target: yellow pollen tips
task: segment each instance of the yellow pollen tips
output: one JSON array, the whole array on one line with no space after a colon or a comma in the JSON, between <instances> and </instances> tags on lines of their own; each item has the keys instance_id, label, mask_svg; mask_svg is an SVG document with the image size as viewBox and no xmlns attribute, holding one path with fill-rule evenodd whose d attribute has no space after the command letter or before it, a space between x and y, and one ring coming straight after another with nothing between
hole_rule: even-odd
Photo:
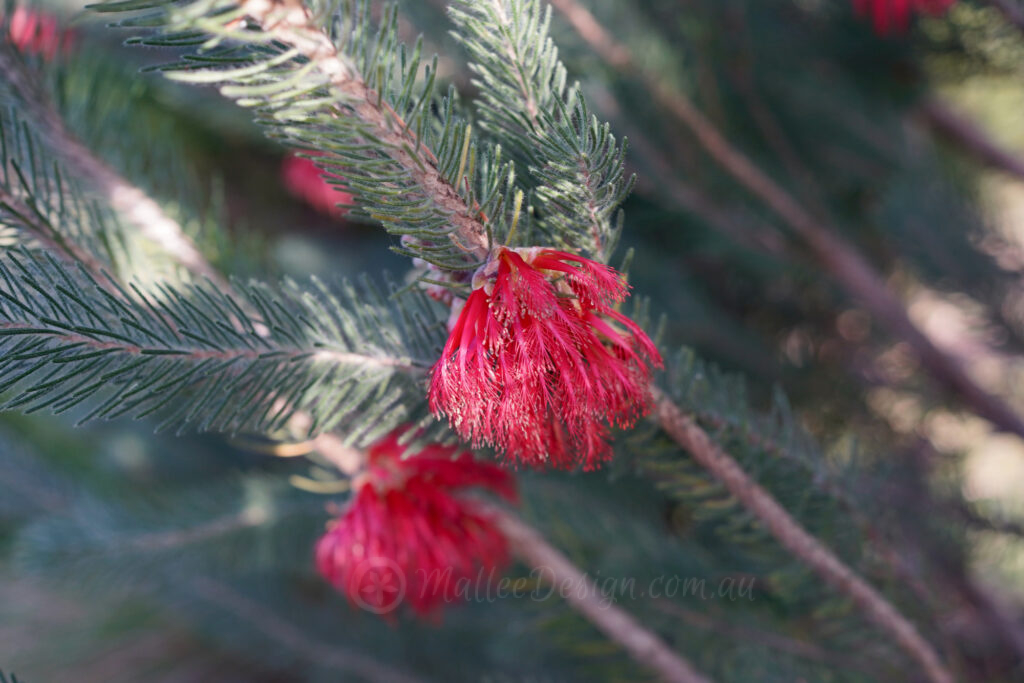
<instances>
[{"instance_id":1,"label":"yellow pollen tips","mask_svg":"<svg viewBox=\"0 0 1024 683\"><path fill-rule=\"evenodd\" d=\"M348 480L341 479L334 481L321 481L297 475L290 475L289 480L290 484L295 487L312 493L325 494L337 494L347 491L352 487Z\"/></svg>"}]
</instances>

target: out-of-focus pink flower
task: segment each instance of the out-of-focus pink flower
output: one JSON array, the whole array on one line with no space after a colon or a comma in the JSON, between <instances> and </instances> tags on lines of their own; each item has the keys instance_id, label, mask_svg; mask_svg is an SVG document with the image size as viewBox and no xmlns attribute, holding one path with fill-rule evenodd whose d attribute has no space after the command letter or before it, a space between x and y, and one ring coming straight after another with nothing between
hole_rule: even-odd
<instances>
[{"instance_id":1,"label":"out-of-focus pink flower","mask_svg":"<svg viewBox=\"0 0 1024 683\"><path fill-rule=\"evenodd\" d=\"M311 159L292 153L285 157L282 163L281 173L283 182L289 192L323 213L335 216L343 216L344 210L337 204L350 204L354 201L351 195L328 182L324 177L325 173Z\"/></svg>"},{"instance_id":2,"label":"out-of-focus pink flower","mask_svg":"<svg viewBox=\"0 0 1024 683\"><path fill-rule=\"evenodd\" d=\"M73 34L60 28L55 17L46 13L22 6L18 6L11 15L9 21L9 39L21 51L28 54L38 54L47 59L53 59L59 51L69 50L73 41Z\"/></svg>"},{"instance_id":3,"label":"out-of-focus pink flower","mask_svg":"<svg viewBox=\"0 0 1024 683\"><path fill-rule=\"evenodd\" d=\"M860 16L870 15L875 32L880 35L887 35L894 31L905 31L908 27L913 14L918 13L937 15L949 8L957 0L853 0L855 10Z\"/></svg>"},{"instance_id":4,"label":"out-of-focus pink flower","mask_svg":"<svg viewBox=\"0 0 1024 683\"><path fill-rule=\"evenodd\" d=\"M429 614L443 604L461 598L467 584L503 567L508 557L506 539L479 502L457 495L469 487L481 487L514 502L516 495L513 477L499 466L476 461L468 451L456 455L458 448L431 444L411 457L401 458L403 447L398 444L401 428L369 449L366 472L356 479L353 499L341 518L333 521L315 549L318 570L354 604L377 614L385 614L407 604L419 615Z\"/></svg>"},{"instance_id":5,"label":"out-of-focus pink flower","mask_svg":"<svg viewBox=\"0 0 1024 683\"><path fill-rule=\"evenodd\" d=\"M632 321L612 307L628 297L628 289L620 274L608 266L562 251L537 247L525 249L500 248L474 277L473 288L453 323L442 355L433 368L428 398L433 413L447 416L458 434L478 447L486 443L500 449L511 462L541 467L594 469L611 457L607 424L630 428L648 409L651 365L661 365L661 358L648 336Z\"/></svg>"}]
</instances>

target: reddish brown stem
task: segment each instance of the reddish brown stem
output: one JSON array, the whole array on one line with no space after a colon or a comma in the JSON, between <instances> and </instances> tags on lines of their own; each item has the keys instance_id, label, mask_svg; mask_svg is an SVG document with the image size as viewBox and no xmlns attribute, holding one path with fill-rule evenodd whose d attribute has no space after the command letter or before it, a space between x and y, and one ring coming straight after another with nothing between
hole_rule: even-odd
<instances>
[{"instance_id":1,"label":"reddish brown stem","mask_svg":"<svg viewBox=\"0 0 1024 683\"><path fill-rule=\"evenodd\" d=\"M784 221L803 242L828 274L852 296L858 300L896 336L905 340L931 374L956 394L979 415L989 420L998 428L1024 437L1024 421L1000 398L982 389L967 373L959 359L937 347L910 319L903 304L887 287L882 278L854 247L832 229L818 220L738 149L683 95L639 67L626 47L617 41L601 26L590 12L575 0L550 0L552 5L562 12L577 31L606 62L618 69L629 72L631 78L640 78L658 103L689 129L706 153Z\"/></svg>"},{"instance_id":2,"label":"reddish brown stem","mask_svg":"<svg viewBox=\"0 0 1024 683\"><path fill-rule=\"evenodd\" d=\"M583 616L612 640L619 644L639 663L658 674L662 680L674 683L710 683L709 679L702 675L686 660L624 610L604 600L598 586L562 553L551 545L534 529L512 514L492 507L496 522L507 538L514 553L527 564L540 571L543 579L556 586L571 586L572 590L563 591L566 600Z\"/></svg>"},{"instance_id":3,"label":"reddish brown stem","mask_svg":"<svg viewBox=\"0 0 1024 683\"><path fill-rule=\"evenodd\" d=\"M987 133L969 119L952 110L949 106L937 99L928 99L920 106L919 112L924 121L940 136L957 145L982 163L992 168L1024 179L1024 160L1009 152L989 137Z\"/></svg>"},{"instance_id":4,"label":"reddish brown stem","mask_svg":"<svg viewBox=\"0 0 1024 683\"><path fill-rule=\"evenodd\" d=\"M809 533L777 502L771 494L752 479L731 456L718 446L689 415L685 413L655 386L652 391L654 397L655 417L665 432L691 455L693 459L712 473L748 511L752 513L781 544L835 589L853 601L870 620L891 636L898 645L919 664L933 683L952 683L954 679L930 644L921 636L914 625L901 614L875 589L840 560L835 554Z\"/></svg>"},{"instance_id":5,"label":"reddish brown stem","mask_svg":"<svg viewBox=\"0 0 1024 683\"><path fill-rule=\"evenodd\" d=\"M419 149L431 160L434 156L432 151L423 147L400 116L378 96L340 54L329 36L312 22L309 9L298 3L278 3L273 0L245 0L242 4L249 16L257 22L270 37L296 49L315 66L336 90L348 98L351 111L346 113L357 118L372 131L374 138L382 143L391 159L405 170L416 183L448 217L455 230L451 233L453 244L479 260L486 258L489 248L486 228L476 210L470 208L454 186L442 176L435 163L419 164L408 150Z\"/></svg>"}]
</instances>

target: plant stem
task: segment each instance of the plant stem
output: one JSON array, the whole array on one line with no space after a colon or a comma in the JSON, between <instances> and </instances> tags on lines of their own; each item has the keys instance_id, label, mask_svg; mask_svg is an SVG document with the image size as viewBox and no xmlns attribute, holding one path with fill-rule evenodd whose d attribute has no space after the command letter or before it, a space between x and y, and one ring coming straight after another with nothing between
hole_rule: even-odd
<instances>
[{"instance_id":1,"label":"plant stem","mask_svg":"<svg viewBox=\"0 0 1024 683\"><path fill-rule=\"evenodd\" d=\"M752 513L778 541L824 580L855 603L871 621L893 637L896 643L919 664L933 683L952 683L954 679L930 644L921 636L914 625L901 614L875 589L842 562L835 554L809 533L775 500L771 494L752 479L731 456L714 443L698 424L657 387L652 387L655 417L662 428L701 465L710 471L748 511Z\"/></svg>"},{"instance_id":2,"label":"plant stem","mask_svg":"<svg viewBox=\"0 0 1024 683\"><path fill-rule=\"evenodd\" d=\"M1024 180L1024 161L1002 147L989 137L987 133L970 120L956 112L939 99L928 99L918 109L920 116L936 133L959 146L987 166Z\"/></svg>"},{"instance_id":3,"label":"plant stem","mask_svg":"<svg viewBox=\"0 0 1024 683\"><path fill-rule=\"evenodd\" d=\"M662 680L673 683L710 683L710 679L701 674L686 660L624 610L602 599L600 590L595 583L562 553L551 545L534 529L512 514L492 507L494 519L506 537L514 553L527 564L541 571L544 579L556 587L571 586L573 589L561 593L573 608L611 639L620 645L637 661L658 674Z\"/></svg>"},{"instance_id":4,"label":"plant stem","mask_svg":"<svg viewBox=\"0 0 1024 683\"><path fill-rule=\"evenodd\" d=\"M420 149L432 162L435 155L418 141L398 113L391 109L339 53L329 36L312 21L309 9L298 3L278 3L271 0L245 0L242 4L249 16L256 21L269 36L296 49L326 77L334 88L351 100L350 109L345 115L357 117L368 129L393 161L403 168L447 215L455 229L451 234L454 245L482 261L489 254L487 230L452 184L442 176L435 163L420 164L410 153L409 149Z\"/></svg>"},{"instance_id":5,"label":"plant stem","mask_svg":"<svg viewBox=\"0 0 1024 683\"><path fill-rule=\"evenodd\" d=\"M656 78L639 67L626 46L615 40L577 0L550 0L552 5L562 12L583 39L610 65L641 79L655 100L690 130L707 154L781 218L804 243L816 259L838 284L867 308L896 336L905 340L932 375L960 397L974 412L990 421L999 429L1024 437L1024 420L1001 399L980 387L967 373L959 359L939 348L910 319L903 304L887 287L882 278L854 247L832 229L817 219L728 140L683 94L669 88L662 79Z\"/></svg>"}]
</instances>

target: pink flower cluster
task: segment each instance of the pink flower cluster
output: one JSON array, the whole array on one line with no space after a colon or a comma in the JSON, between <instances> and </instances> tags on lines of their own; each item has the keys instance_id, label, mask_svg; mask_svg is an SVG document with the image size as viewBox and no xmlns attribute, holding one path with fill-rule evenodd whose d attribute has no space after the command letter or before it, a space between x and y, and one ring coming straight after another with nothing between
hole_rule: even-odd
<instances>
[{"instance_id":1,"label":"pink flower cluster","mask_svg":"<svg viewBox=\"0 0 1024 683\"><path fill-rule=\"evenodd\" d=\"M621 274L606 265L562 251L537 247L524 249L499 248L473 278L473 288L453 324L441 357L433 367L429 392L429 404L434 414L447 416L456 432L475 446L490 445L502 451L508 461L538 467L594 469L610 458L609 425L629 428L648 410L651 364L660 365L662 359L648 337L635 323L614 308L629 295Z\"/></svg>"},{"instance_id":2,"label":"pink flower cluster","mask_svg":"<svg viewBox=\"0 0 1024 683\"><path fill-rule=\"evenodd\" d=\"M39 55L47 59L54 59L59 52L68 50L73 40L73 34L60 28L56 18L51 15L20 6L15 8L9 19L9 39L19 50L27 54Z\"/></svg>"},{"instance_id":3,"label":"pink flower cluster","mask_svg":"<svg viewBox=\"0 0 1024 683\"><path fill-rule=\"evenodd\" d=\"M319 571L353 603L369 611L383 615L406 604L422 616L457 598L459 581L474 579L479 571L489 572L507 563L506 539L479 503L459 495L471 487L480 487L513 502L516 498L514 479L504 470L492 464L477 462L469 452L457 453L458 448L432 445L409 457L402 458L403 447L399 443L401 428L369 449L365 472L354 481L354 495L343 516L333 522L316 547L316 561Z\"/></svg>"},{"instance_id":4,"label":"pink flower cluster","mask_svg":"<svg viewBox=\"0 0 1024 683\"><path fill-rule=\"evenodd\" d=\"M428 399L433 412L447 416L458 435L478 446L486 444L499 448L509 462L534 466L594 469L611 457L609 425L629 427L648 409L651 367L662 362L657 350L639 326L614 308L628 296L628 288L618 271L589 259L549 248L498 249L473 277L468 299L453 299L449 339L432 373ZM315 548L318 570L353 603L371 612L386 614L404 604L422 616L457 598L460 584L507 562L506 539L487 511L476 502L459 495L471 487L480 487L511 501L515 499L514 479L500 467L475 461L470 453L434 444L403 460L399 429L368 450L366 471L354 480L354 495L346 511L332 523Z\"/></svg>"},{"instance_id":5,"label":"pink flower cluster","mask_svg":"<svg viewBox=\"0 0 1024 683\"><path fill-rule=\"evenodd\" d=\"M905 31L908 27L913 14L920 13L936 15L940 14L954 4L956 0L853 0L855 11L862 16L867 15L871 17L875 32L880 35L886 35L894 31Z\"/></svg>"}]
</instances>

